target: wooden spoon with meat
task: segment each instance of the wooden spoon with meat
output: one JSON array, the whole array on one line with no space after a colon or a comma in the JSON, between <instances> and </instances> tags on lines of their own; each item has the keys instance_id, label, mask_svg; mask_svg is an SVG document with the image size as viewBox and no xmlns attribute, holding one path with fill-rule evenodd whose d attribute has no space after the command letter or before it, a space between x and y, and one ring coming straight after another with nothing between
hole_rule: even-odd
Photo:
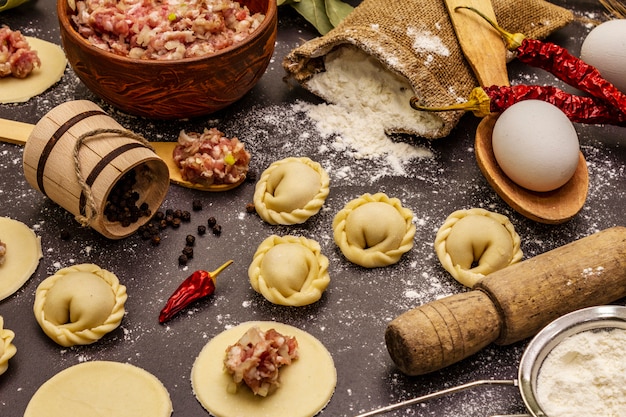
<instances>
[{"instance_id":1,"label":"wooden spoon with meat","mask_svg":"<svg viewBox=\"0 0 626 417\"><path fill-rule=\"evenodd\" d=\"M245 176L243 176L235 182L229 183L219 183L209 184L198 182L192 182L184 179L180 169L173 157L177 142L149 142L155 152L168 165L170 181L178 185L203 191L220 192L230 190L235 188L242 184L245 180ZM20 145L24 145L27 141L34 127L32 124L4 119L0 119L0 142L5 142Z\"/></svg>"}]
</instances>

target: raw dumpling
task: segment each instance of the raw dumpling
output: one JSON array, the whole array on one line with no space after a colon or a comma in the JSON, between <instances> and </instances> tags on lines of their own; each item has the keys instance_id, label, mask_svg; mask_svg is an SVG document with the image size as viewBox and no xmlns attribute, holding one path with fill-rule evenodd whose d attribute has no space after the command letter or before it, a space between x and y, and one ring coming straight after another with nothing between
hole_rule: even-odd
<instances>
[{"instance_id":1,"label":"raw dumpling","mask_svg":"<svg viewBox=\"0 0 626 417\"><path fill-rule=\"evenodd\" d=\"M310 304L318 301L330 282L328 270L329 262L327 257L322 254L318 242L303 237L287 236L281 237L273 235L263 241L258 247L248 271L250 282L254 290L262 294L266 299L275 304L291 306L301 306Z\"/></svg>"},{"instance_id":2,"label":"raw dumpling","mask_svg":"<svg viewBox=\"0 0 626 417\"><path fill-rule=\"evenodd\" d=\"M337 213L333 221L334 240L344 255L349 261L364 267L371 268L387 266L398 262L403 254L409 251L413 246L413 240L416 230L413 221L413 214L411 210L402 207L401 202L395 198L390 198L382 192L372 195L366 194L348 203L341 211Z\"/></svg>"},{"instance_id":3,"label":"raw dumpling","mask_svg":"<svg viewBox=\"0 0 626 417\"><path fill-rule=\"evenodd\" d=\"M440 228L435 239L435 250L442 265L454 278L462 284L471 288L484 276L521 260L523 255L520 246L520 238L509 219L503 215L478 208L474 208L466 210L459 210L452 213Z\"/></svg>"},{"instance_id":4,"label":"raw dumpling","mask_svg":"<svg viewBox=\"0 0 626 417\"><path fill-rule=\"evenodd\" d=\"M14 332L8 329L4 329L4 322L2 316L0 316L0 375L4 373L8 368L8 361L15 355L17 351L16 347L12 343L12 339L13 341L15 335Z\"/></svg>"},{"instance_id":5,"label":"raw dumpling","mask_svg":"<svg viewBox=\"0 0 626 417\"><path fill-rule=\"evenodd\" d=\"M329 176L320 164L305 157L296 158L290 157L273 163L264 171L256 185L253 199L255 208L260 217L269 224L278 224L287 225L303 223L312 216L318 213L329 193Z\"/></svg>"},{"instance_id":6,"label":"raw dumpling","mask_svg":"<svg viewBox=\"0 0 626 417\"><path fill-rule=\"evenodd\" d=\"M81 264L59 270L56 274L44 280L38 287L35 295L34 312L36 319L44 332L58 344L65 347L92 343L119 326L125 311L124 305L127 298L126 287L120 284L118 279L115 275L92 264Z\"/></svg>"}]
</instances>

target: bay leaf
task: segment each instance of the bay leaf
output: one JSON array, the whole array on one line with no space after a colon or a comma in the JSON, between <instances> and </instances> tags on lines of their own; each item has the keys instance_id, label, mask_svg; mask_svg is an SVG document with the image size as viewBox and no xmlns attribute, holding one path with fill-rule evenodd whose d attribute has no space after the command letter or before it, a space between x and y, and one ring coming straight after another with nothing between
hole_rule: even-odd
<instances>
[{"instance_id":1,"label":"bay leaf","mask_svg":"<svg viewBox=\"0 0 626 417\"><path fill-rule=\"evenodd\" d=\"M301 0L298 2L291 3L291 6L302 16L317 29L319 33L323 35L330 31L333 27L326 12L325 0Z\"/></svg>"},{"instance_id":2,"label":"bay leaf","mask_svg":"<svg viewBox=\"0 0 626 417\"><path fill-rule=\"evenodd\" d=\"M335 27L346 17L354 10L354 7L347 3L341 0L325 0L325 4L326 14L333 27Z\"/></svg>"}]
</instances>

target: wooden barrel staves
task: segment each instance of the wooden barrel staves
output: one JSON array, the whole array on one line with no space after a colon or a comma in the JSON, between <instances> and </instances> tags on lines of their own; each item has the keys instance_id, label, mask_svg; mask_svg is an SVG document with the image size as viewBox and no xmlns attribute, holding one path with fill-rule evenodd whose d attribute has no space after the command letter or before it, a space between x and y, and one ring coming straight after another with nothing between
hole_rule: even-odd
<instances>
[{"instance_id":1,"label":"wooden barrel staves","mask_svg":"<svg viewBox=\"0 0 626 417\"><path fill-rule=\"evenodd\" d=\"M37 123L25 146L23 157L24 174L30 185L73 214L79 223L90 227L110 239L119 239L131 235L142 225L146 223L161 204L167 192L169 184L169 175L166 163L154 152L146 139L124 128L94 103L86 100L65 102L54 108ZM130 182L136 199L135 205L146 209L137 219L120 221L114 216L105 215L105 208L109 207L114 193Z\"/></svg>"}]
</instances>

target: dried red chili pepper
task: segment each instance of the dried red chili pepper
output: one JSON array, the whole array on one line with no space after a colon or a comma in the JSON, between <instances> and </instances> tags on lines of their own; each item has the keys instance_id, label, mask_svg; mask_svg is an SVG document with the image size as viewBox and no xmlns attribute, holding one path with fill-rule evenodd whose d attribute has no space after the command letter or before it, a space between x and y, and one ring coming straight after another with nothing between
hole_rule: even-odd
<instances>
[{"instance_id":1,"label":"dried red chili pepper","mask_svg":"<svg viewBox=\"0 0 626 417\"><path fill-rule=\"evenodd\" d=\"M215 290L215 282L217 275L234 262L230 260L212 272L201 270L196 271L182 282L175 292L169 298L165 306L160 313L158 322L163 323L169 320L176 314L196 300L212 294Z\"/></svg>"},{"instance_id":2,"label":"dried red chili pepper","mask_svg":"<svg viewBox=\"0 0 626 417\"><path fill-rule=\"evenodd\" d=\"M602 77L599 71L593 66L573 55L566 49L556 44L527 38L524 34L507 32L477 9L467 6L458 6L455 10L463 8L475 12L489 23L503 37L507 49L517 53L517 59L526 64L548 71L566 83L608 103L618 108L621 112L626 114L626 95L610 82Z\"/></svg>"},{"instance_id":3,"label":"dried red chili pepper","mask_svg":"<svg viewBox=\"0 0 626 417\"><path fill-rule=\"evenodd\" d=\"M589 124L609 124L619 126L626 126L626 115L615 108L596 98L592 97L572 95L552 86L537 86L518 85L514 86L503 86L477 87L471 92L467 102L444 107L428 107L419 105L417 97L413 97L409 103L414 109L424 111L472 111L477 117L483 117L493 112L501 112L518 102L531 99L545 101L556 106L573 122Z\"/></svg>"}]
</instances>

